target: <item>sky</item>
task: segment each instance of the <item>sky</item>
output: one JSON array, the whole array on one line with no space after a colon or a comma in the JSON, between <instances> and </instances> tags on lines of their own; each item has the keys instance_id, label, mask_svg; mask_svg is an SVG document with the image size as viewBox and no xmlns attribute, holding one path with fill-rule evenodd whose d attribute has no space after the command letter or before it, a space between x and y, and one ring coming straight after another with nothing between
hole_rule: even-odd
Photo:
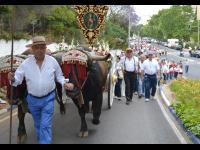
<instances>
[{"instance_id":1,"label":"sky","mask_svg":"<svg viewBox=\"0 0 200 150\"><path fill-rule=\"evenodd\" d=\"M151 16L158 13L158 11L163 9L170 8L171 5L133 5L133 6L135 9L136 13L141 19L139 22L139 24L146 24L148 19L150 19Z\"/></svg>"}]
</instances>

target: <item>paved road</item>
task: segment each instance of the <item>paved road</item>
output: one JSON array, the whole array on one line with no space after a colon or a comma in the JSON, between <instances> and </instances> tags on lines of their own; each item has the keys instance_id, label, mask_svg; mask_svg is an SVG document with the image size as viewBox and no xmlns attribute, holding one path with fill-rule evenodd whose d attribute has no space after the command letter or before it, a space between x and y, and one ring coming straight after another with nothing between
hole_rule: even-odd
<instances>
[{"instance_id":1,"label":"paved road","mask_svg":"<svg viewBox=\"0 0 200 150\"><path fill-rule=\"evenodd\" d=\"M125 100L121 101L115 100L112 109L110 110L107 109L107 103L105 100L104 103L101 119L101 123L98 127L91 124L92 117L91 113L87 115L87 118L89 130L89 137L82 139L77 136L80 126L80 120L76 109L73 103L70 100L67 104L67 113L64 117L59 114L58 106L56 106L53 124L53 143L64 144L70 143L71 144L119 144L179 144L180 142L170 126L166 120L157 102L158 101L151 101L147 103L142 99L138 100L136 96L130 106L125 105ZM1 120L7 116L2 116L4 117L0 117L0 144L8 143L9 123L9 119ZM27 142L28 144L33 143L33 144L37 143L36 139L32 120L31 115L27 114L25 121L27 129L28 138ZM13 133L12 142L16 144L17 126L18 122L16 116L15 116L13 120Z\"/></svg>"}]
</instances>

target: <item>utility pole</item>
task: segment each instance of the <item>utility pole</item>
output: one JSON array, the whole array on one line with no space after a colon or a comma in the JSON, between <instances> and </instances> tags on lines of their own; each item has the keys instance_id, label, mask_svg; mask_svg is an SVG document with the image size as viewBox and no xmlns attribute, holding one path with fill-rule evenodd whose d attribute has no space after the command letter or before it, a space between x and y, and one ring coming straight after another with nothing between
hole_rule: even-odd
<instances>
[{"instance_id":1,"label":"utility pole","mask_svg":"<svg viewBox=\"0 0 200 150\"><path fill-rule=\"evenodd\" d=\"M200 13L200 5L196 5L197 16L198 28L198 48L199 46L199 27Z\"/></svg>"},{"instance_id":2,"label":"utility pole","mask_svg":"<svg viewBox=\"0 0 200 150\"><path fill-rule=\"evenodd\" d=\"M138 31L138 50L140 50L140 31Z\"/></svg>"},{"instance_id":3,"label":"utility pole","mask_svg":"<svg viewBox=\"0 0 200 150\"><path fill-rule=\"evenodd\" d=\"M131 11L130 13L131 9L130 7L129 9L129 17L128 30L128 46L130 49L130 15Z\"/></svg>"},{"instance_id":4,"label":"utility pole","mask_svg":"<svg viewBox=\"0 0 200 150\"><path fill-rule=\"evenodd\" d=\"M35 32L35 28L36 20L33 20L32 23L32 35L34 38Z\"/></svg>"},{"instance_id":5,"label":"utility pole","mask_svg":"<svg viewBox=\"0 0 200 150\"><path fill-rule=\"evenodd\" d=\"M197 20L198 22L198 49L199 47L199 20Z\"/></svg>"}]
</instances>

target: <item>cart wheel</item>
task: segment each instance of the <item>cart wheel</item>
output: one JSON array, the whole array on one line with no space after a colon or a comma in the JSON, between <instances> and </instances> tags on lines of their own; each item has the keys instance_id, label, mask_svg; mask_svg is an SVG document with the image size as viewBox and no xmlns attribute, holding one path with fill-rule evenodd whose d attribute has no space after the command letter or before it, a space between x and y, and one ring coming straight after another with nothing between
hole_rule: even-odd
<instances>
[{"instance_id":1,"label":"cart wheel","mask_svg":"<svg viewBox=\"0 0 200 150\"><path fill-rule=\"evenodd\" d=\"M110 71L108 79L108 108L111 109L113 103L114 97L114 87L115 87L112 82L112 76Z\"/></svg>"}]
</instances>

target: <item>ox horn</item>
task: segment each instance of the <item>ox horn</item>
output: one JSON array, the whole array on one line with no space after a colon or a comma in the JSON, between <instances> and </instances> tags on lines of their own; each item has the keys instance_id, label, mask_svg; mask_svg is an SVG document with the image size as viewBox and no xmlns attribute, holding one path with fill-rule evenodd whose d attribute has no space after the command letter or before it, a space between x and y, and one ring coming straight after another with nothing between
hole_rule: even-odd
<instances>
[{"instance_id":1,"label":"ox horn","mask_svg":"<svg viewBox=\"0 0 200 150\"><path fill-rule=\"evenodd\" d=\"M92 56L89 52L79 49L78 50L84 53L93 61L104 61L111 57L111 54L105 55L107 56L96 56L98 55Z\"/></svg>"},{"instance_id":2,"label":"ox horn","mask_svg":"<svg viewBox=\"0 0 200 150\"><path fill-rule=\"evenodd\" d=\"M94 61L106 61L109 57L110 59L111 54L109 54L105 56L91 56L91 59Z\"/></svg>"}]
</instances>

